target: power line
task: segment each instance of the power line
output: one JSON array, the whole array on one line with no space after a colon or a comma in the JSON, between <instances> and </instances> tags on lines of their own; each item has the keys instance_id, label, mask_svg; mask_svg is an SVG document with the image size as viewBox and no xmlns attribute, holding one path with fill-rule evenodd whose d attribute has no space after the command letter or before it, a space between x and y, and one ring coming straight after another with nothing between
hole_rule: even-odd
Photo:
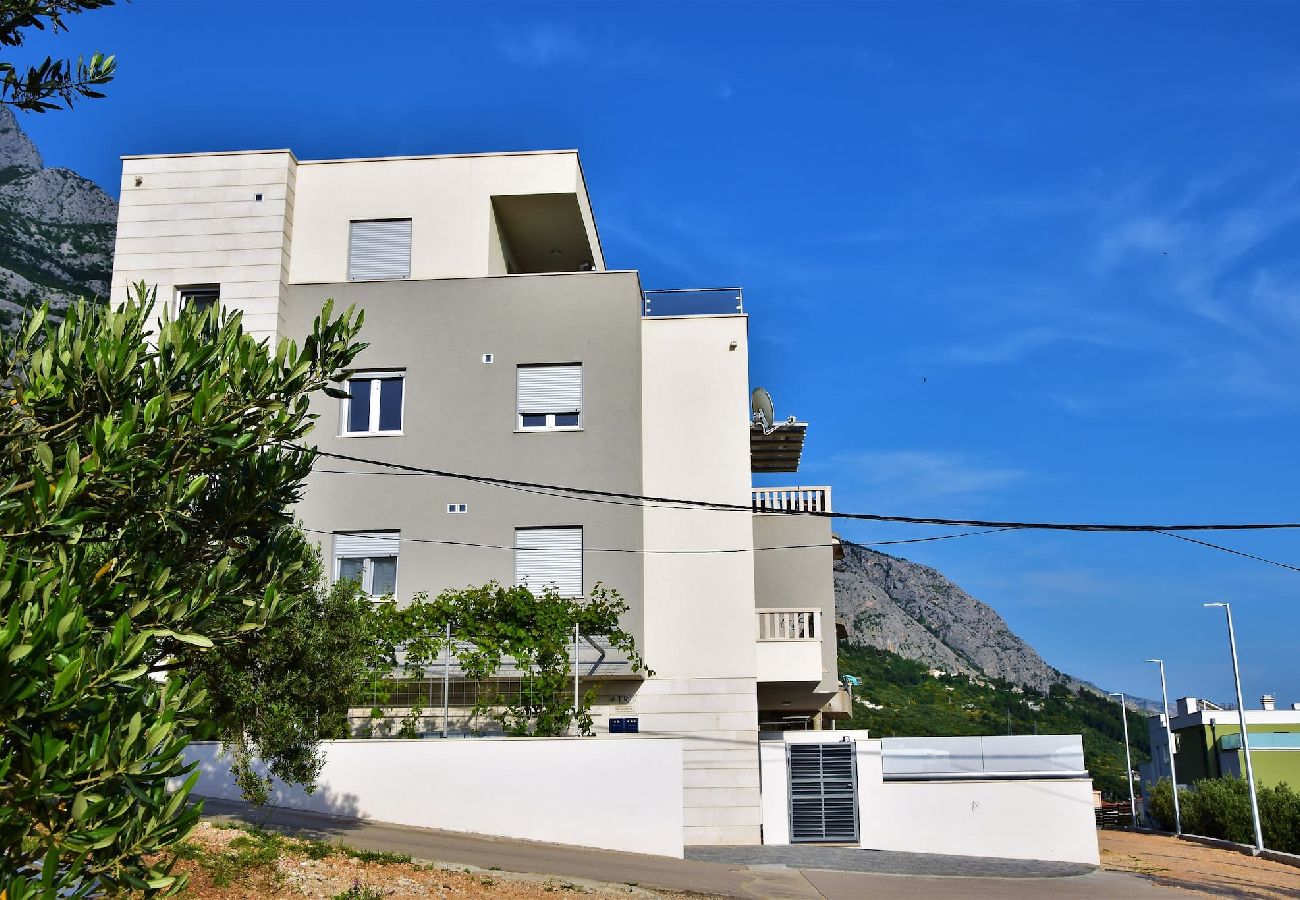
<instances>
[{"instance_id":1,"label":"power line","mask_svg":"<svg viewBox=\"0 0 1300 900\"><path fill-rule=\"evenodd\" d=\"M835 543L814 543L740 548L710 548L675 550L661 550L641 548L616 548L583 546L581 551L586 552L644 555L691 555L732 554L812 549L830 549L836 547ZM398 539L403 542L470 548L511 551L535 549L493 543L417 537L409 537L399 532ZM876 546L952 539L991 533L1005 529L990 530L914 539L856 543L860 546ZM324 536L335 536L343 532L335 532L303 527L301 531Z\"/></svg>"},{"instance_id":2,"label":"power line","mask_svg":"<svg viewBox=\"0 0 1300 900\"><path fill-rule=\"evenodd\" d=\"M1230 548L1166 531L1156 532L1166 536L1238 556L1272 565L1284 569L1300 573L1300 567L1295 566Z\"/></svg>"},{"instance_id":3,"label":"power line","mask_svg":"<svg viewBox=\"0 0 1300 900\"><path fill-rule=\"evenodd\" d=\"M1300 522L1261 523L1139 524L1034 522L906 516L866 513L779 509L762 509L764 513L891 523L959 527L964 526L994 530L1040 530L1086 532L1153 533L1199 531L1238 531L1300 529ZM427 468L337 453L295 445L285 445L291 448L313 453L321 457L388 468L393 473L322 470L337 474L370 475L401 474L440 477L514 489L574 495L566 499L601 501L630 501L640 505L733 512L756 512L752 505L746 505L679 498L658 497L625 492L566 486Z\"/></svg>"}]
</instances>

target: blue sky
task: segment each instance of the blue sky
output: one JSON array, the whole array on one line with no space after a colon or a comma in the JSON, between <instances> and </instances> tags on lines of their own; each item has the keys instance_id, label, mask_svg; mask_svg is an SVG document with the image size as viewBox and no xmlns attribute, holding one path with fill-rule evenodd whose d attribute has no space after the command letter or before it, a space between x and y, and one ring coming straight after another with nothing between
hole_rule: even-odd
<instances>
[{"instance_id":1,"label":"blue sky","mask_svg":"<svg viewBox=\"0 0 1300 900\"><path fill-rule=\"evenodd\" d=\"M639 268L648 287L743 284L749 309L754 381L772 389L778 411L812 423L801 482L834 484L837 508L932 516L1070 520L1295 520L1300 518L1300 256L1300 9L1284 4L628 5L137 2L77 18L69 35L35 38L31 52L113 51L122 63L108 100L23 121L52 165L67 165L116 192L121 153L290 147L302 158L579 147L610 267ZM900 555L935 566L997 610L1055 666L1113 689L1157 696L1152 655L1168 660L1171 694L1229 699L1232 685L1221 613L1199 608L1207 600L1234 601L1248 703L1266 691L1300 702L1300 575L1158 536L1006 533L900 548ZM1300 565L1300 533L1211 535L1215 542ZM922 528L841 524L845 537L865 541L921 536Z\"/></svg>"}]
</instances>

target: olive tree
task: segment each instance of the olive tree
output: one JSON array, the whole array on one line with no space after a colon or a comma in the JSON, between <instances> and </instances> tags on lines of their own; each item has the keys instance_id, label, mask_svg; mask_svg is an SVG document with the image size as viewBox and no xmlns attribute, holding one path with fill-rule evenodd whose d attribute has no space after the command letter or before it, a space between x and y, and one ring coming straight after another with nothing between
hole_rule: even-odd
<instances>
[{"instance_id":1,"label":"olive tree","mask_svg":"<svg viewBox=\"0 0 1300 900\"><path fill-rule=\"evenodd\" d=\"M0 103L31 112L42 112L59 108L61 103L70 109L77 100L104 97L97 89L112 80L116 71L116 58L95 52L88 62L83 56L76 60L47 57L39 64L22 68L10 62L0 60ZM29 31L67 32L66 18L83 12L114 5L114 0L0 0L0 46L11 47L24 46Z\"/></svg>"},{"instance_id":2,"label":"olive tree","mask_svg":"<svg viewBox=\"0 0 1300 900\"><path fill-rule=\"evenodd\" d=\"M313 424L308 397L336 382L363 346L356 341L362 318L349 310L336 318L328 303L300 345L283 339L274 349L243 332L239 315L189 314L156 320L152 295L140 284L129 302L114 310L78 303L57 326L40 310L19 333L0 337L0 854L0 894L15 900L37 893L71 895L115 888L163 892L179 886L165 863L147 863L146 856L182 838L196 821L186 798L194 779L182 753L205 700L194 670L204 653L237 645L283 614L286 598L313 588L313 551L291 517L314 456L297 445Z\"/></svg>"}]
</instances>

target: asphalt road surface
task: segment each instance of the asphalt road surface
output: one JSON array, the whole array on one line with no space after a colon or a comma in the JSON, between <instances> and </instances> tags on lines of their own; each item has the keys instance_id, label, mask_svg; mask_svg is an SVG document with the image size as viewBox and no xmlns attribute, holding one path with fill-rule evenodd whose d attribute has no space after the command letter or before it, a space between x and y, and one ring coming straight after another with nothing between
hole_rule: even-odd
<instances>
[{"instance_id":1,"label":"asphalt road surface","mask_svg":"<svg viewBox=\"0 0 1300 900\"><path fill-rule=\"evenodd\" d=\"M1079 898L1187 898L1187 892L1155 885L1139 875L1098 870L1079 874L1079 867L1001 860L983 860L822 847L725 848L693 848L685 860L408 827L273 808L253 809L244 804L209 799L204 803L206 819L235 820L296 835L342 842L358 848L395 852L430 861L575 878L720 897L747 898L853 900L865 897L941 900L989 897L999 900L1075 900Z\"/></svg>"}]
</instances>

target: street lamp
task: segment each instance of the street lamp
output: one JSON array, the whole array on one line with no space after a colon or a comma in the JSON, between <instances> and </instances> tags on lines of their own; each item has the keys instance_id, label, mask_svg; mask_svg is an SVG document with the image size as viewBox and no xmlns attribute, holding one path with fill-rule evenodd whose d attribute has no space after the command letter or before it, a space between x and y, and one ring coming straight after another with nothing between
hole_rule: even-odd
<instances>
[{"instance_id":1,"label":"street lamp","mask_svg":"<svg viewBox=\"0 0 1300 900\"><path fill-rule=\"evenodd\" d=\"M1137 826L1136 815L1136 807L1133 783L1129 736L1127 722L1127 713L1125 705L1125 695L1121 692L1110 692L1110 696L1118 696L1120 700L1120 707L1124 730L1124 739L1126 754L1127 777L1130 796L1131 818L1131 826L1135 831Z\"/></svg>"},{"instance_id":2,"label":"street lamp","mask_svg":"<svg viewBox=\"0 0 1300 900\"><path fill-rule=\"evenodd\" d=\"M1164 663L1162 659L1146 659L1147 662L1155 663L1159 665L1168 753L1170 766L1173 804L1175 817L1175 833L1181 836L1181 818L1178 794L1173 737L1170 722Z\"/></svg>"},{"instance_id":3,"label":"street lamp","mask_svg":"<svg viewBox=\"0 0 1300 900\"><path fill-rule=\"evenodd\" d=\"M1235 640L1230 604L1226 602L1202 604L1206 608L1216 608L1221 607L1225 609L1238 708L1242 747L1245 759L1246 777L1249 789L1249 795L1257 850L1264 850L1263 836L1258 807L1248 735Z\"/></svg>"}]
</instances>

